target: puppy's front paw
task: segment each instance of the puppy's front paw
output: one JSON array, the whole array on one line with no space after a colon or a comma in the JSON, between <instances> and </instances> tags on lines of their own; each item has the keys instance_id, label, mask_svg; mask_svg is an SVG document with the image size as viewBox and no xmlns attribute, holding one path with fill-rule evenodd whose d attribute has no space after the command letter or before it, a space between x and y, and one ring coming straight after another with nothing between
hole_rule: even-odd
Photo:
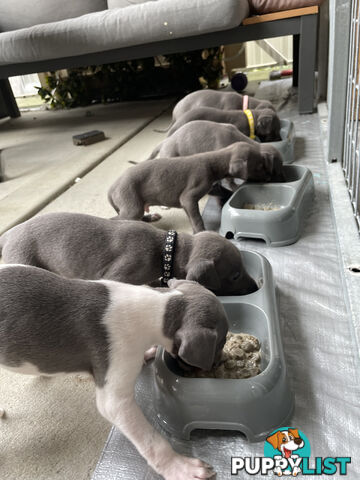
<instances>
[{"instance_id":1,"label":"puppy's front paw","mask_svg":"<svg viewBox=\"0 0 360 480\"><path fill-rule=\"evenodd\" d=\"M160 473L162 474L165 480L181 480L204 479L213 478L214 480L216 475L211 466L210 466L198 459L177 455L165 466Z\"/></svg>"},{"instance_id":2,"label":"puppy's front paw","mask_svg":"<svg viewBox=\"0 0 360 480\"><path fill-rule=\"evenodd\" d=\"M155 357L158 346L156 345L154 345L144 353L144 363L148 363L147 362Z\"/></svg>"}]
</instances>

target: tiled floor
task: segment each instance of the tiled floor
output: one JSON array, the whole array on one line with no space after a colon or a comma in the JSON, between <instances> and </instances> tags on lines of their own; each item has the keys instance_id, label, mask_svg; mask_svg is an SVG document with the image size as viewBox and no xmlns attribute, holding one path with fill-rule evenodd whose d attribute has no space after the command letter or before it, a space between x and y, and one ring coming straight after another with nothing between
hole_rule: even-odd
<instances>
[{"instance_id":1,"label":"tiled floor","mask_svg":"<svg viewBox=\"0 0 360 480\"><path fill-rule=\"evenodd\" d=\"M101 105L64 111L53 111L25 112L20 119L0 120L0 154L1 170L4 181L0 183L0 234L12 226L32 216L69 187L77 177L81 177L142 130L170 106L172 102L168 99L158 101L136 102L108 105ZM104 131L107 140L86 147L74 146L72 140L73 135L96 129ZM161 139L162 135L158 133L138 144L138 156L146 155ZM165 115L162 125L167 125L169 117Z\"/></svg>"}]
</instances>

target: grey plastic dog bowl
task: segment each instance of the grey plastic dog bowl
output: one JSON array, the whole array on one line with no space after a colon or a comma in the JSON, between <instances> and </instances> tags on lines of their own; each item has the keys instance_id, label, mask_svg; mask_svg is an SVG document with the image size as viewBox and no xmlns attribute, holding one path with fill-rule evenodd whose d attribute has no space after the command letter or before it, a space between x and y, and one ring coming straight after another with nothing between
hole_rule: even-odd
<instances>
[{"instance_id":1,"label":"grey plastic dog bowl","mask_svg":"<svg viewBox=\"0 0 360 480\"><path fill-rule=\"evenodd\" d=\"M294 158L295 128L293 122L285 119L280 119L280 134L281 140L273 142L266 142L266 143L274 146L282 155L284 164L289 164L293 162Z\"/></svg>"},{"instance_id":2,"label":"grey plastic dog bowl","mask_svg":"<svg viewBox=\"0 0 360 480\"><path fill-rule=\"evenodd\" d=\"M250 442L261 441L273 430L288 423L293 411L293 396L289 388L282 346L271 264L261 255L254 252L242 251L245 266L261 287L258 291L249 295L219 297L225 308L229 322L229 330L233 332L242 332L255 335L261 341L261 374L247 379L221 379L184 377L175 360L162 348L158 348L155 360L155 378L154 387L155 409L160 425L171 434L189 440L191 431L198 429L211 429L234 430L242 432Z\"/></svg>"},{"instance_id":3,"label":"grey plastic dog bowl","mask_svg":"<svg viewBox=\"0 0 360 480\"><path fill-rule=\"evenodd\" d=\"M241 237L262 239L270 246L279 247L295 243L300 237L304 221L314 197L314 181L311 171L306 167L295 165L284 165L285 183L243 183L222 208L220 232L224 237L237 239ZM277 210L255 210L243 208L247 204L268 204L271 203L281 208Z\"/></svg>"}]
</instances>

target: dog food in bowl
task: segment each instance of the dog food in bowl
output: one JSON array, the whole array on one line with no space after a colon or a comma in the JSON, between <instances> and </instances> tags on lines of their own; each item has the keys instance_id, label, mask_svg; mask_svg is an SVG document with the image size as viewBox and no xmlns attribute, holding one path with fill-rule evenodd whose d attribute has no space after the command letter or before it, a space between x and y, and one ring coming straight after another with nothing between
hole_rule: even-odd
<instances>
[{"instance_id":1,"label":"dog food in bowl","mask_svg":"<svg viewBox=\"0 0 360 480\"><path fill-rule=\"evenodd\" d=\"M269 211L273 210L273 211L282 209L281 208L281 206L273 204L272 202L268 203L269 204L261 203L257 204L245 203L242 208L245 209L256 210Z\"/></svg>"},{"instance_id":2,"label":"dog food in bowl","mask_svg":"<svg viewBox=\"0 0 360 480\"><path fill-rule=\"evenodd\" d=\"M243 333L229 333L227 335L227 339L222 353L222 357L219 365L211 371L196 370L191 372L186 372L185 376L189 377L204 378L241 379L250 378L261 373L260 366L261 357L260 352L260 344L258 339L252 335Z\"/></svg>"}]
</instances>

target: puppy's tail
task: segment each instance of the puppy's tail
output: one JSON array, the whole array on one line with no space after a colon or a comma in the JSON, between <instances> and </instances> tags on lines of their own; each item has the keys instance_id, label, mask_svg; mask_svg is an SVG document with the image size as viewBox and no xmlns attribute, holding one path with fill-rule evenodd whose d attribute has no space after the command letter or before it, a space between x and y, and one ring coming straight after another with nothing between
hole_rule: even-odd
<instances>
[{"instance_id":1,"label":"puppy's tail","mask_svg":"<svg viewBox=\"0 0 360 480\"><path fill-rule=\"evenodd\" d=\"M0 257L2 254L2 250L5 245L6 239L6 233L4 233L4 234L0 236Z\"/></svg>"},{"instance_id":2,"label":"puppy's tail","mask_svg":"<svg viewBox=\"0 0 360 480\"><path fill-rule=\"evenodd\" d=\"M150 156L149 156L147 160L154 159L158 154L160 150L162 144L160 143L152 152Z\"/></svg>"},{"instance_id":3,"label":"puppy's tail","mask_svg":"<svg viewBox=\"0 0 360 480\"><path fill-rule=\"evenodd\" d=\"M110 189L108 193L108 195L107 197L110 204L114 209L118 215L119 213L119 209L115 204L112 197L112 189ZM114 217L110 218L112 219L116 218Z\"/></svg>"},{"instance_id":4,"label":"puppy's tail","mask_svg":"<svg viewBox=\"0 0 360 480\"><path fill-rule=\"evenodd\" d=\"M168 132L171 127L173 126L174 122L173 120L168 126L166 129L153 129L154 132L160 133L164 133Z\"/></svg>"}]
</instances>

